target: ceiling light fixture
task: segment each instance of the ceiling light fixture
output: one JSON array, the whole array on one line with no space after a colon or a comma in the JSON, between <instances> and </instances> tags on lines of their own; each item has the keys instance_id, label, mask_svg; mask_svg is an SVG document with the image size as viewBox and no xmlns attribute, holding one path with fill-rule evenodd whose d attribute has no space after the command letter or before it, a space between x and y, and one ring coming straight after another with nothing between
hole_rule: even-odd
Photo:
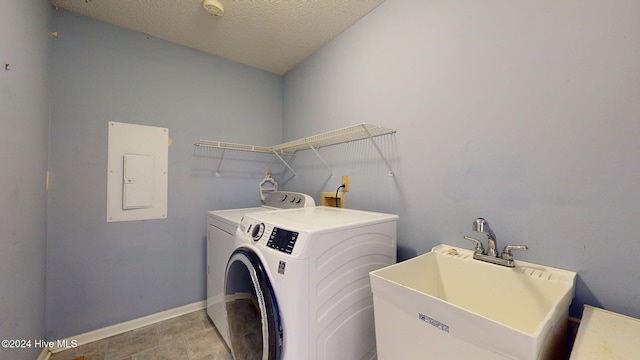
<instances>
[{"instance_id":1,"label":"ceiling light fixture","mask_svg":"<svg viewBox=\"0 0 640 360\"><path fill-rule=\"evenodd\" d=\"M224 6L217 0L203 0L202 6L210 15L217 16L223 16L224 10Z\"/></svg>"}]
</instances>

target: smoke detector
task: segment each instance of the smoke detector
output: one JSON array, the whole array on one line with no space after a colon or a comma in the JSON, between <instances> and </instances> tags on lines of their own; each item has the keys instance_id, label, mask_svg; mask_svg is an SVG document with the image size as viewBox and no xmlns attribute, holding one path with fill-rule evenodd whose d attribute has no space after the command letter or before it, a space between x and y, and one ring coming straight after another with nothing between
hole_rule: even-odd
<instances>
[{"instance_id":1,"label":"smoke detector","mask_svg":"<svg viewBox=\"0 0 640 360\"><path fill-rule=\"evenodd\" d=\"M216 16L223 16L224 10L224 6L217 0L203 0L202 4L205 11L211 15Z\"/></svg>"}]
</instances>

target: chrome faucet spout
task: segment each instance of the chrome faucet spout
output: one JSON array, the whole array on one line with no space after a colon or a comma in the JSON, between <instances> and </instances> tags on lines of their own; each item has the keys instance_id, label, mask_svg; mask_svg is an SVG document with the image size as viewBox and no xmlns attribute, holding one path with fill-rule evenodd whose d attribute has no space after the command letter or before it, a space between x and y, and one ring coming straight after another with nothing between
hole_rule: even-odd
<instances>
[{"instance_id":1,"label":"chrome faucet spout","mask_svg":"<svg viewBox=\"0 0 640 360\"><path fill-rule=\"evenodd\" d=\"M489 226L487 221L483 218L477 218L473 224L472 230L476 232L482 233L486 235L488 239L488 247L486 253L489 256L496 257L500 256L498 254L496 238L495 234Z\"/></svg>"},{"instance_id":2,"label":"chrome faucet spout","mask_svg":"<svg viewBox=\"0 0 640 360\"><path fill-rule=\"evenodd\" d=\"M497 249L496 238L494 233L489 226L487 221L482 218L477 218L474 222L472 228L473 231L485 234L488 239L488 248L485 252L481 241L472 237L464 236L465 240L473 241L476 245L473 255L473 259L479 260L499 265L510 267L516 267L511 250L528 250L528 247L523 245L507 245L504 249L502 255L500 255Z\"/></svg>"}]
</instances>

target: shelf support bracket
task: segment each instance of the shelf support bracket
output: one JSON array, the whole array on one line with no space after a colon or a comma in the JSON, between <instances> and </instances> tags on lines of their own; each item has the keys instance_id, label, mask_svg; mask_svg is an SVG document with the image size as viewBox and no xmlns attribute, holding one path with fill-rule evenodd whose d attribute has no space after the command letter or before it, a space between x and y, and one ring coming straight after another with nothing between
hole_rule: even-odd
<instances>
[{"instance_id":1,"label":"shelf support bracket","mask_svg":"<svg viewBox=\"0 0 640 360\"><path fill-rule=\"evenodd\" d=\"M276 158L275 154L272 158L267 170L265 173L265 175L267 175L271 174L271 170Z\"/></svg>"},{"instance_id":2,"label":"shelf support bracket","mask_svg":"<svg viewBox=\"0 0 640 360\"><path fill-rule=\"evenodd\" d=\"M222 149L222 152L220 160L217 168L215 172L215 176L218 177L220 177L220 170L222 162L224 158L226 149Z\"/></svg>"},{"instance_id":3,"label":"shelf support bracket","mask_svg":"<svg viewBox=\"0 0 640 360\"><path fill-rule=\"evenodd\" d=\"M280 160L294 175L295 176L297 176L296 172L292 169L290 165L282 158L278 152L274 150L273 152Z\"/></svg>"},{"instance_id":4,"label":"shelf support bracket","mask_svg":"<svg viewBox=\"0 0 640 360\"><path fill-rule=\"evenodd\" d=\"M316 155L323 163L330 173L330 177L334 178L334 173L332 169L322 157L319 153L317 149L310 144L309 145L310 149L313 150L313 151Z\"/></svg>"},{"instance_id":5,"label":"shelf support bracket","mask_svg":"<svg viewBox=\"0 0 640 360\"><path fill-rule=\"evenodd\" d=\"M365 125L366 124L361 124L362 127L365 132L376 150L386 165L389 170L388 176L393 176L394 174L393 172L390 164L373 138L371 134Z\"/></svg>"}]
</instances>

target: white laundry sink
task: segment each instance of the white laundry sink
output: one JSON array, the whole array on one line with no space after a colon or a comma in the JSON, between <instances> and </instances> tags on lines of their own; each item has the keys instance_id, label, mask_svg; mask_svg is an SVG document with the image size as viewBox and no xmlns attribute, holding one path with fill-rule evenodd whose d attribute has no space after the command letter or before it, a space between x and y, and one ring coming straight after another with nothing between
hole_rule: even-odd
<instances>
[{"instance_id":1,"label":"white laundry sink","mask_svg":"<svg viewBox=\"0 0 640 360\"><path fill-rule=\"evenodd\" d=\"M428 253L370 273L373 294L378 359L508 359L529 360L566 358L566 330L569 306L574 295L576 273L564 270L518 261L514 269L472 259L473 251L440 244Z\"/></svg>"}]
</instances>

